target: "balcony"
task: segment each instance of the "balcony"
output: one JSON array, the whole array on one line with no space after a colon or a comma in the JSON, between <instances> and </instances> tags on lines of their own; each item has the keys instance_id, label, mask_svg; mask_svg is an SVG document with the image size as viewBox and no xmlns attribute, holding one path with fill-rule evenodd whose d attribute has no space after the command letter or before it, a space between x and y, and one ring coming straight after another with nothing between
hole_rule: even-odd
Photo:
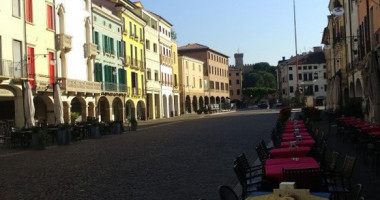
<instances>
[{"instance_id":1,"label":"balcony","mask_svg":"<svg viewBox=\"0 0 380 200\"><path fill-rule=\"evenodd\" d=\"M26 62L21 62L23 61L18 62L14 62L11 60L0 59L0 82L5 80L14 79L15 79L15 81L24 79L25 80L26 80L28 76L27 77L26 66Z\"/></svg>"},{"instance_id":2,"label":"balcony","mask_svg":"<svg viewBox=\"0 0 380 200\"><path fill-rule=\"evenodd\" d=\"M167 66L171 66L173 63L172 58L164 55L160 55L160 64L166 65Z\"/></svg>"},{"instance_id":3,"label":"balcony","mask_svg":"<svg viewBox=\"0 0 380 200\"><path fill-rule=\"evenodd\" d=\"M96 82L88 81L77 80L62 78L62 85L61 83L62 90L66 90L66 92L73 92L78 93L76 92L83 93L87 93L100 94L101 92L101 84L100 82Z\"/></svg>"},{"instance_id":4,"label":"balcony","mask_svg":"<svg viewBox=\"0 0 380 200\"><path fill-rule=\"evenodd\" d=\"M93 43L88 43L84 44L84 46L85 58L89 58L92 59L96 58L97 52L97 45Z\"/></svg>"},{"instance_id":5,"label":"balcony","mask_svg":"<svg viewBox=\"0 0 380 200\"><path fill-rule=\"evenodd\" d=\"M58 49L66 53L70 51L72 47L72 36L71 36L64 34L58 34L57 36L56 34L56 39L58 47Z\"/></svg>"},{"instance_id":6,"label":"balcony","mask_svg":"<svg viewBox=\"0 0 380 200\"><path fill-rule=\"evenodd\" d=\"M102 82L101 85L102 91L108 92L121 93L126 93L127 89L127 85L125 84L114 83L106 82Z\"/></svg>"},{"instance_id":7,"label":"balcony","mask_svg":"<svg viewBox=\"0 0 380 200\"><path fill-rule=\"evenodd\" d=\"M35 87L36 91L52 91L52 85L50 83L50 76L41 74L36 74L35 77ZM53 82L54 82L54 77L52 78Z\"/></svg>"}]
</instances>

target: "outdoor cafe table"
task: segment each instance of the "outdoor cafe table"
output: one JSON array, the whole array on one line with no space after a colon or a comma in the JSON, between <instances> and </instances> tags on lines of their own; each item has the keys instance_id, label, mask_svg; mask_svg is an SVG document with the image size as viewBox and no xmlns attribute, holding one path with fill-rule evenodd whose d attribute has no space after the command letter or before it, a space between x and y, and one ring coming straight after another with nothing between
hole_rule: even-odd
<instances>
[{"instance_id":1,"label":"outdoor cafe table","mask_svg":"<svg viewBox=\"0 0 380 200\"><path fill-rule=\"evenodd\" d=\"M276 199L272 192L252 192L248 194L248 197L244 200L276 200ZM317 192L319 193L310 192L310 199L308 200L327 200L330 198L330 194L329 193Z\"/></svg>"},{"instance_id":2,"label":"outdoor cafe table","mask_svg":"<svg viewBox=\"0 0 380 200\"><path fill-rule=\"evenodd\" d=\"M373 131L375 132L370 132L371 135L376 136L380 136L380 131Z\"/></svg>"},{"instance_id":3,"label":"outdoor cafe table","mask_svg":"<svg viewBox=\"0 0 380 200\"><path fill-rule=\"evenodd\" d=\"M294 133L295 132L295 128L287 128L289 129L284 129L284 133ZM307 132L307 129L305 128L298 128L299 132Z\"/></svg>"},{"instance_id":4,"label":"outdoor cafe table","mask_svg":"<svg viewBox=\"0 0 380 200\"><path fill-rule=\"evenodd\" d=\"M271 150L270 151L271 156L274 158L283 158L300 157L306 157L312 148L308 147L302 146L304 147L297 147L293 149L289 148L290 147L282 148L275 148Z\"/></svg>"},{"instance_id":5,"label":"outdoor cafe table","mask_svg":"<svg viewBox=\"0 0 380 200\"><path fill-rule=\"evenodd\" d=\"M283 137L282 140L283 142L290 141L294 141L298 139L294 136L289 136L287 137ZM313 139L312 136L302 136L302 140L309 140Z\"/></svg>"},{"instance_id":6,"label":"outdoor cafe table","mask_svg":"<svg viewBox=\"0 0 380 200\"><path fill-rule=\"evenodd\" d=\"M282 137L290 137L294 136L294 133L286 133L282 134ZM307 132L300 132L299 135L304 136L309 136L311 135Z\"/></svg>"},{"instance_id":7,"label":"outdoor cafe table","mask_svg":"<svg viewBox=\"0 0 380 200\"><path fill-rule=\"evenodd\" d=\"M295 140L296 142L296 146L302 147L303 146L311 147L315 144L315 140L313 139L309 139L300 141ZM281 142L281 146L282 148L289 147L290 147L290 142L292 141L283 141L285 142Z\"/></svg>"},{"instance_id":8,"label":"outdoor cafe table","mask_svg":"<svg viewBox=\"0 0 380 200\"><path fill-rule=\"evenodd\" d=\"M265 174L267 179L278 182L281 182L283 178L282 169L292 169L313 168L318 168L320 167L316 160L314 158L310 157L298 157L294 156L294 158L279 158L267 159L265 163Z\"/></svg>"}]
</instances>

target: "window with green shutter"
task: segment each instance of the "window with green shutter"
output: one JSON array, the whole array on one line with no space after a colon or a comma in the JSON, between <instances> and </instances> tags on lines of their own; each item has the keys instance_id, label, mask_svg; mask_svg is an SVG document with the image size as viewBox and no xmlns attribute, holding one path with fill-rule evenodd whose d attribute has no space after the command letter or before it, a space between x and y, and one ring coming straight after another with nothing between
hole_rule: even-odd
<instances>
[{"instance_id":1,"label":"window with green shutter","mask_svg":"<svg viewBox=\"0 0 380 200\"><path fill-rule=\"evenodd\" d=\"M114 42L113 38L109 38L109 39L110 53L113 54L115 54L114 47Z\"/></svg>"},{"instance_id":2,"label":"window with green shutter","mask_svg":"<svg viewBox=\"0 0 380 200\"><path fill-rule=\"evenodd\" d=\"M94 34L94 42L97 46L97 50L100 50L99 39L99 33L95 31Z\"/></svg>"},{"instance_id":3,"label":"window with green shutter","mask_svg":"<svg viewBox=\"0 0 380 200\"><path fill-rule=\"evenodd\" d=\"M98 82L102 82L102 64L100 63L95 63L95 81Z\"/></svg>"}]
</instances>

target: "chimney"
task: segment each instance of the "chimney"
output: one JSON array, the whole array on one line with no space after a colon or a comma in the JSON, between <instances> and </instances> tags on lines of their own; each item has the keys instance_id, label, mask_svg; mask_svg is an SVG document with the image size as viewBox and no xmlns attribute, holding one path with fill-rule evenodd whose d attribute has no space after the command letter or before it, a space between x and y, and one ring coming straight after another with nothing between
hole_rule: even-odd
<instances>
[{"instance_id":1,"label":"chimney","mask_svg":"<svg viewBox=\"0 0 380 200\"><path fill-rule=\"evenodd\" d=\"M285 61L285 56L284 57L283 55L282 60Z\"/></svg>"}]
</instances>

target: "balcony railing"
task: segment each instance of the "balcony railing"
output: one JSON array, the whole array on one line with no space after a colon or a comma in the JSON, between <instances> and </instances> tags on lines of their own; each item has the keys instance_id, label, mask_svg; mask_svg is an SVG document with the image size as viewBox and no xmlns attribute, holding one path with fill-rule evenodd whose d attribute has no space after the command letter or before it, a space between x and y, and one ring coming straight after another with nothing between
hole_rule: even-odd
<instances>
[{"instance_id":1,"label":"balcony railing","mask_svg":"<svg viewBox=\"0 0 380 200\"><path fill-rule=\"evenodd\" d=\"M59 50L64 51L66 53L70 51L72 47L72 36L71 36L64 34L58 34L57 36L56 34L56 39L58 46Z\"/></svg>"},{"instance_id":2,"label":"balcony railing","mask_svg":"<svg viewBox=\"0 0 380 200\"><path fill-rule=\"evenodd\" d=\"M90 58L92 59L96 57L97 53L97 45L93 43L86 43L85 45L84 43L84 48L85 56L86 58Z\"/></svg>"},{"instance_id":3,"label":"balcony railing","mask_svg":"<svg viewBox=\"0 0 380 200\"><path fill-rule=\"evenodd\" d=\"M160 55L161 60L160 58L161 63L160 61L160 63L165 65L170 66L173 64L172 58L164 55Z\"/></svg>"},{"instance_id":4,"label":"balcony railing","mask_svg":"<svg viewBox=\"0 0 380 200\"><path fill-rule=\"evenodd\" d=\"M11 60L0 59L0 80L4 80L16 78L27 78L26 65L27 67L26 62L14 62Z\"/></svg>"},{"instance_id":5,"label":"balcony railing","mask_svg":"<svg viewBox=\"0 0 380 200\"><path fill-rule=\"evenodd\" d=\"M62 85L62 90L66 90L68 92L76 92L91 93L95 93L100 94L101 92L101 84L100 82L96 82L88 81L77 80L62 78L62 82L61 87Z\"/></svg>"},{"instance_id":6,"label":"balcony railing","mask_svg":"<svg viewBox=\"0 0 380 200\"><path fill-rule=\"evenodd\" d=\"M125 84L114 83L106 82L102 82L101 85L102 90L104 91L115 92L126 93L127 89L127 85Z\"/></svg>"}]
</instances>

